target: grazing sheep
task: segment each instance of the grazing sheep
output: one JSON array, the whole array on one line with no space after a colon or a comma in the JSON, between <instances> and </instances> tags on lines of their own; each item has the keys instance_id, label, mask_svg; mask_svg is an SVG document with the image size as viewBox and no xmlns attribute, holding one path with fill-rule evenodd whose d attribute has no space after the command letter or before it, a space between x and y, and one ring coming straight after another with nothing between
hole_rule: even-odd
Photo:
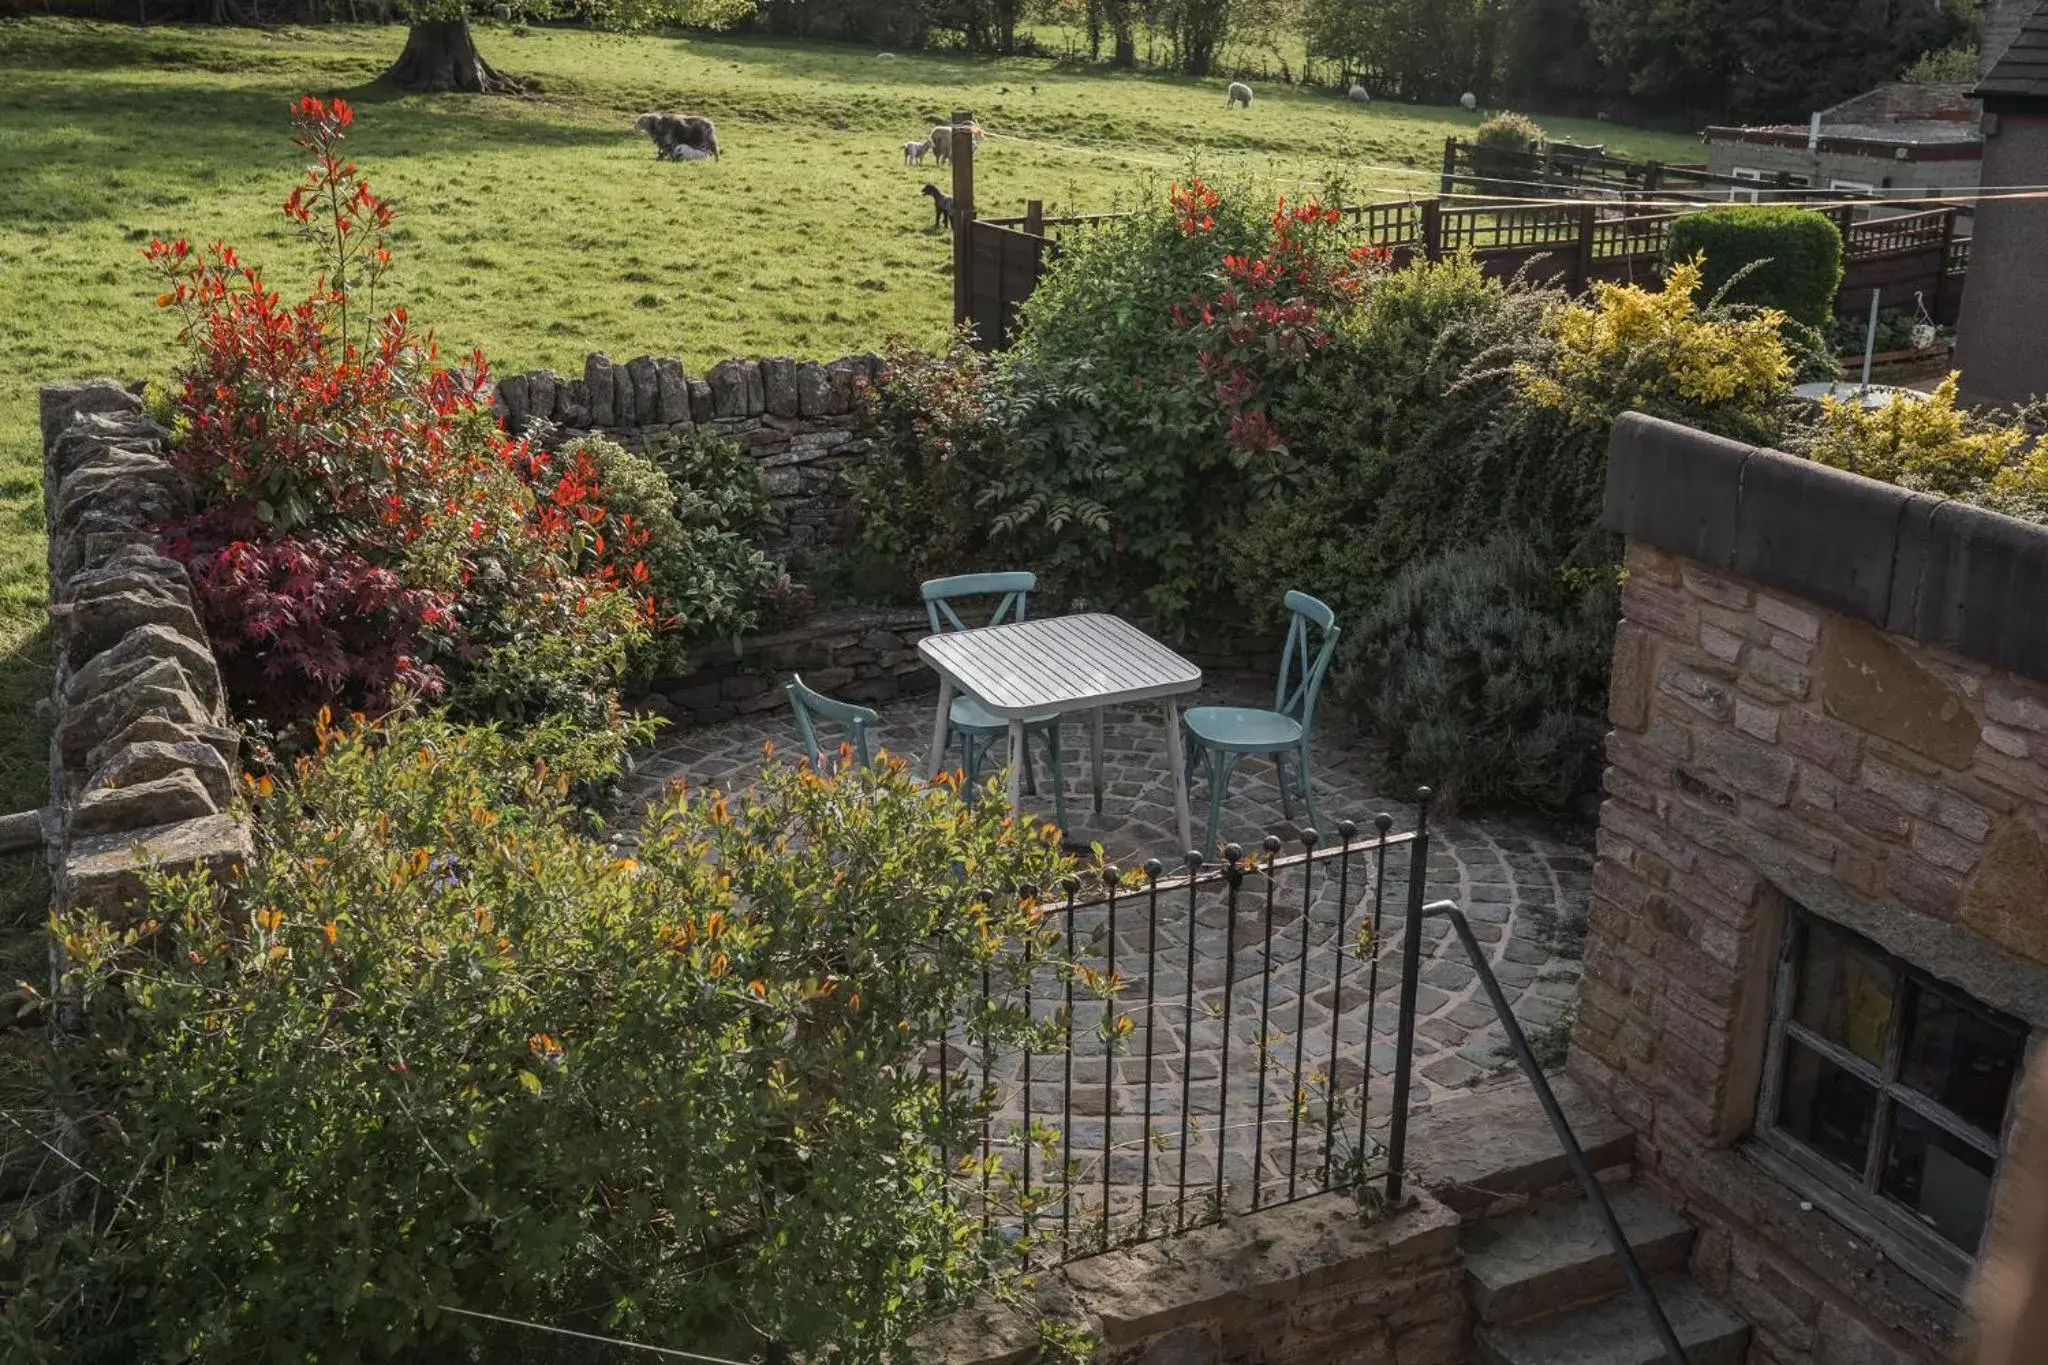
<instances>
[{"instance_id":1,"label":"grazing sheep","mask_svg":"<svg viewBox=\"0 0 2048 1365\"><path fill-rule=\"evenodd\" d=\"M952 196L942 193L935 184L927 182L920 192L933 200L935 216L935 227L946 227L951 221L954 202Z\"/></svg>"},{"instance_id":2,"label":"grazing sheep","mask_svg":"<svg viewBox=\"0 0 2048 1365\"><path fill-rule=\"evenodd\" d=\"M1246 83L1233 81L1227 88L1226 109L1242 106L1249 108L1253 101L1253 91Z\"/></svg>"},{"instance_id":3,"label":"grazing sheep","mask_svg":"<svg viewBox=\"0 0 2048 1365\"><path fill-rule=\"evenodd\" d=\"M634 125L637 130L650 137L656 148L658 159L675 160L694 160L719 157L720 152L714 126L711 120L705 117L662 113L647 113L636 118Z\"/></svg>"},{"instance_id":4,"label":"grazing sheep","mask_svg":"<svg viewBox=\"0 0 2048 1365\"><path fill-rule=\"evenodd\" d=\"M1371 102L1370 92L1362 85L1353 83L1347 91L1347 97L1350 101L1365 103Z\"/></svg>"},{"instance_id":5,"label":"grazing sheep","mask_svg":"<svg viewBox=\"0 0 2048 1365\"><path fill-rule=\"evenodd\" d=\"M1467 91L1460 96L1459 102L1462 108L1468 111L1476 110L1477 98L1473 92Z\"/></svg>"},{"instance_id":6,"label":"grazing sheep","mask_svg":"<svg viewBox=\"0 0 2048 1365\"><path fill-rule=\"evenodd\" d=\"M928 141L907 141L902 146L905 165L921 166L926 155L932 151L933 144Z\"/></svg>"},{"instance_id":7,"label":"grazing sheep","mask_svg":"<svg viewBox=\"0 0 2048 1365\"><path fill-rule=\"evenodd\" d=\"M947 164L952 160L953 128L951 124L941 124L932 126L929 136L932 153L939 164ZM985 137L985 130L977 124L971 125L973 141L978 146Z\"/></svg>"}]
</instances>

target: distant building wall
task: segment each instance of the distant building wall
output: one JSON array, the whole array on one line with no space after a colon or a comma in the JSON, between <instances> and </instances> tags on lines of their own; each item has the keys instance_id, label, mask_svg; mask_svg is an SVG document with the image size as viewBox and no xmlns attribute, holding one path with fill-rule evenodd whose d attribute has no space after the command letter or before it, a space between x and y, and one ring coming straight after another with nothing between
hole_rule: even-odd
<instances>
[{"instance_id":1,"label":"distant building wall","mask_svg":"<svg viewBox=\"0 0 2048 1365\"><path fill-rule=\"evenodd\" d=\"M1978 401L2009 402L2048 392L2048 201L2032 199L1989 200L1979 204L1955 352L1963 392ZM1989 114L1984 167L1984 185L2034 185L2048 182L2048 112Z\"/></svg>"},{"instance_id":2,"label":"distant building wall","mask_svg":"<svg viewBox=\"0 0 2048 1365\"><path fill-rule=\"evenodd\" d=\"M1708 169L1717 175L1736 175L1739 169L1761 171L1767 181L1782 172L1805 180L1805 184L1825 190L1836 179L1869 185L1877 189L1916 189L1940 192L1973 189L1979 181L1981 161L1975 158L1938 160L1898 159L1894 154L1871 155L1840 151L1807 152L1804 147L1734 140L1715 140L1708 143Z\"/></svg>"}]
</instances>

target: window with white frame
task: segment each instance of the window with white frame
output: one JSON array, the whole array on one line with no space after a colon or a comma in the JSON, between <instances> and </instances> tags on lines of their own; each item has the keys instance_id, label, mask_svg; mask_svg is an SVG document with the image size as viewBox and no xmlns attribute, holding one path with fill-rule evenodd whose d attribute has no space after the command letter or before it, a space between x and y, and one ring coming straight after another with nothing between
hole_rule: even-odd
<instances>
[{"instance_id":1,"label":"window with white frame","mask_svg":"<svg viewBox=\"0 0 2048 1365\"><path fill-rule=\"evenodd\" d=\"M1732 178L1760 183L1764 177L1760 169L1738 166L1731 169ZM1729 200L1753 203L1759 202L1760 195L1758 190L1732 187L1729 192Z\"/></svg>"},{"instance_id":2,"label":"window with white frame","mask_svg":"<svg viewBox=\"0 0 2048 1365\"><path fill-rule=\"evenodd\" d=\"M1945 1264L1966 1266L1981 1240L2013 1095L2023 1063L2026 1033L2020 1024L1837 926L1795 907L1789 918L1758 1125L1760 1135L1860 1211L1907 1235Z\"/></svg>"}]
</instances>

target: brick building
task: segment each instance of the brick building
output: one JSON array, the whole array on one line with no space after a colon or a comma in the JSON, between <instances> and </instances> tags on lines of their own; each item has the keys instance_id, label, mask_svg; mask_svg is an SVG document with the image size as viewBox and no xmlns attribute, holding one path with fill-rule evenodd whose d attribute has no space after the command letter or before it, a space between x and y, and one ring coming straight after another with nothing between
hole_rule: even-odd
<instances>
[{"instance_id":1,"label":"brick building","mask_svg":"<svg viewBox=\"0 0 2048 1365\"><path fill-rule=\"evenodd\" d=\"M2048 530L1631 414L1616 425L1607 520L1629 540L1610 709L1613 720L1584 985L1570 1068L1635 1129L1640 1174L1699 1228L1691 1273L1751 1323L1750 1365L1927 1365L1950 1358L2025 1055L2048 1027Z\"/></svg>"},{"instance_id":2,"label":"brick building","mask_svg":"<svg viewBox=\"0 0 2048 1365\"><path fill-rule=\"evenodd\" d=\"M1967 85L1937 85L1891 82L1821 112L1818 138L1808 125L1716 126L1704 130L1710 172L1758 182L1752 197L1769 200L1772 187L1813 189L1904 198L1915 190L1937 195L1970 190L1978 184L1984 145L1979 128L1979 109Z\"/></svg>"}]
</instances>

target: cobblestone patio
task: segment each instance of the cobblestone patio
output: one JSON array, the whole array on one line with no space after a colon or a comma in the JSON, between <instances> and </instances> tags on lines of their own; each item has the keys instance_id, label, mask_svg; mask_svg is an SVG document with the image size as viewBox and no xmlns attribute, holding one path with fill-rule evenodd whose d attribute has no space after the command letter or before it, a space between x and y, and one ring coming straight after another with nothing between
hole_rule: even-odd
<instances>
[{"instance_id":1,"label":"cobblestone patio","mask_svg":"<svg viewBox=\"0 0 2048 1365\"><path fill-rule=\"evenodd\" d=\"M1029 1116L1054 1122L1072 1100L1061 1143L1081 1192L1072 1216L1087 1222L1101 1213L1103 1148L1110 1150L1110 1204L1123 1237L1143 1196L1156 1226L1185 1184L1190 1218L1212 1205L1221 1160L1225 1203L1234 1208L1316 1189L1326 1144L1340 1163L1360 1151L1358 1129L1381 1130L1390 1107L1398 1010L1399 956L1411 848L1388 849L1383 899L1376 901L1370 854L1319 861L1304 895L1300 868L1283 869L1275 887L1268 934L1267 878L1254 872L1241 887L1234 921L1221 878L1201 886L1194 897L1192 955L1188 891L1120 897L1113 938L1105 905L1083 905L1073 914L1074 951L1098 970L1114 966L1127 980L1114 1008L1133 1019L1106 1072L1102 1002L1075 999L1072 1054L1032 1060ZM1541 1053L1567 1031L1579 981L1591 855L1535 822L1452 820L1431 829L1425 898L1454 900L1465 910L1518 1019ZM1157 856L1172 875L1181 868L1158 708L1113 710L1106 720L1104 813L1091 812L1086 721L1077 719L1062 742L1072 843L1100 843L1107 859L1129 869ZM1512 1065L1500 1028L1448 924L1425 920L1415 1059L1415 1102L1423 1103ZM693 787L743 785L758 768L770 739L781 762L802 749L787 711L669 736L641 762L621 798L621 814L679 778ZM1414 807L1377 794L1362 749L1322 733L1311 757L1321 838L1326 845L1346 818L1369 840L1375 813L1390 813L1395 834L1414 829ZM1305 815L1284 821L1271 763L1251 758L1240 768L1224 809L1221 837L1256 852L1269 833L1294 850ZM909 700L884 709L876 742L889 752L920 760L931 729L931 700ZM1026 1116L1021 1056L992 1058L989 1072L1005 1097L994 1145L1020 1161L1011 1134ZM1057 1017L1065 990L1041 973L1030 1002L1037 1017ZM982 1058L951 1042L948 1065L978 1083ZM1040 751L1039 796L1023 798L1027 810L1050 820L1053 805ZM1259 704L1257 694L1230 687L1208 689L1199 700ZM1379 936L1363 956L1349 950L1378 906ZM1198 839L1207 807L1206 782L1198 778L1192 798ZM1359 1114L1361 1066L1370 1076L1364 1125ZM1333 1036L1338 1114L1328 1110ZM1372 1164L1377 1143L1368 1138L1362 1158ZM1426 1168L1429 1153L1413 1151L1411 1164Z\"/></svg>"}]
</instances>

